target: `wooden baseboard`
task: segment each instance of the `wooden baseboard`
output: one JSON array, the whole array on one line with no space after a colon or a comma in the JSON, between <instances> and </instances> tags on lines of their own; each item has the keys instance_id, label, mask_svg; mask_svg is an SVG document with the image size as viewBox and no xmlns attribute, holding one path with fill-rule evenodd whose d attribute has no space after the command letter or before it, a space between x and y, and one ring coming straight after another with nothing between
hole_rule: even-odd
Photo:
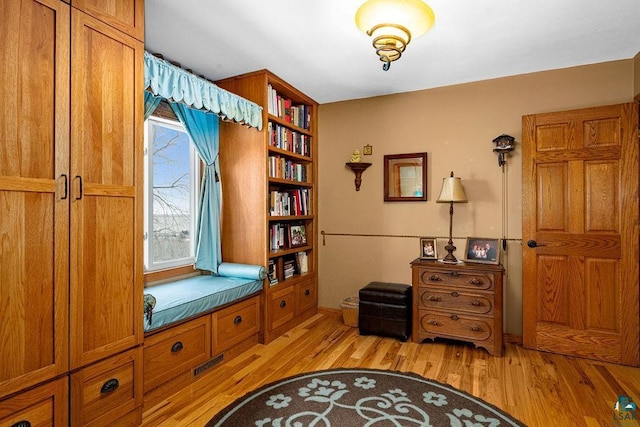
<instances>
[{"instance_id":1,"label":"wooden baseboard","mask_svg":"<svg viewBox=\"0 0 640 427\"><path fill-rule=\"evenodd\" d=\"M503 339L504 343L514 344L518 345L522 345L522 337L521 335L511 334L507 333L503 334Z\"/></svg>"},{"instance_id":2,"label":"wooden baseboard","mask_svg":"<svg viewBox=\"0 0 640 427\"><path fill-rule=\"evenodd\" d=\"M330 316L342 316L342 311L339 309L324 307L318 307L318 313Z\"/></svg>"},{"instance_id":3,"label":"wooden baseboard","mask_svg":"<svg viewBox=\"0 0 640 427\"><path fill-rule=\"evenodd\" d=\"M522 335L503 333L503 342L509 344L522 345ZM318 307L318 313L329 316L340 317L342 316L342 312L340 309L325 307Z\"/></svg>"}]
</instances>

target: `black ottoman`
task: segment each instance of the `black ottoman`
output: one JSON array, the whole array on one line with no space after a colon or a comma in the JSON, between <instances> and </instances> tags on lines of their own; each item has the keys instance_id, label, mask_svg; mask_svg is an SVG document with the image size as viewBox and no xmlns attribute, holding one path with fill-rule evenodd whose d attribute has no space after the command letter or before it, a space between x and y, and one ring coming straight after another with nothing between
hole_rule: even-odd
<instances>
[{"instance_id":1,"label":"black ottoman","mask_svg":"<svg viewBox=\"0 0 640 427\"><path fill-rule=\"evenodd\" d=\"M403 284L376 282L371 282L359 291L359 311L358 315L359 331L361 335L376 335L397 338L405 342L411 335L411 318L412 296L411 286Z\"/></svg>"}]
</instances>

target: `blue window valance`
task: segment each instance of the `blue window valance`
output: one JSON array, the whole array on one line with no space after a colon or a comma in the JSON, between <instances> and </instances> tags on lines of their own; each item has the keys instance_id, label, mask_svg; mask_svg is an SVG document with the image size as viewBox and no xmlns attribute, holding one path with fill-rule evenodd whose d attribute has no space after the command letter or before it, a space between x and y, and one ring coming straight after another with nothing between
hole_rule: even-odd
<instances>
[{"instance_id":1,"label":"blue window valance","mask_svg":"<svg viewBox=\"0 0 640 427\"><path fill-rule=\"evenodd\" d=\"M155 96L159 96L168 100L185 104L192 108L208 111L217 115L224 119L241 123L262 130L262 108L256 104L221 88L210 82L172 64L145 51L144 57L145 71L145 90L149 91Z\"/></svg>"}]
</instances>

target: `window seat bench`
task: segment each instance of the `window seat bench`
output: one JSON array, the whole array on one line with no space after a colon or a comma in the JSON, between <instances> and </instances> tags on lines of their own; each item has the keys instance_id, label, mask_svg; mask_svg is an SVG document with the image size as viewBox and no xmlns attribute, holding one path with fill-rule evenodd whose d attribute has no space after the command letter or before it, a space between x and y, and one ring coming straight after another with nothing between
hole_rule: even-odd
<instances>
[{"instance_id":1,"label":"window seat bench","mask_svg":"<svg viewBox=\"0 0 640 427\"><path fill-rule=\"evenodd\" d=\"M152 310L145 313L144 329L145 333L196 316L201 313L205 313L238 300L262 290L264 279L254 279L243 277L228 277L217 275L199 275L176 281L154 286L145 290L145 295L152 295L155 300L155 306Z\"/></svg>"},{"instance_id":2,"label":"window seat bench","mask_svg":"<svg viewBox=\"0 0 640 427\"><path fill-rule=\"evenodd\" d=\"M261 327L260 299L266 272L264 267L240 264L224 263L219 266L218 275L199 275L145 288L145 300L156 303L145 307L143 365L144 411L148 410L171 395L188 386L200 375L215 370L209 369L226 362L257 343Z\"/></svg>"}]
</instances>

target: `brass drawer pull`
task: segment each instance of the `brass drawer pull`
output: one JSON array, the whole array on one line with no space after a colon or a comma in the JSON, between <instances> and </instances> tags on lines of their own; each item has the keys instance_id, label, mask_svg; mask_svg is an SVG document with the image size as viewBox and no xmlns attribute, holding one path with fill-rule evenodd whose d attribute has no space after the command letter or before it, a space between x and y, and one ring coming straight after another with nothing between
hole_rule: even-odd
<instances>
[{"instance_id":1,"label":"brass drawer pull","mask_svg":"<svg viewBox=\"0 0 640 427\"><path fill-rule=\"evenodd\" d=\"M482 302L478 300L474 300L470 303L472 306L479 307L486 305Z\"/></svg>"},{"instance_id":2,"label":"brass drawer pull","mask_svg":"<svg viewBox=\"0 0 640 427\"><path fill-rule=\"evenodd\" d=\"M469 281L470 284L475 285L483 285L484 283L484 281L479 279L475 277Z\"/></svg>"},{"instance_id":3,"label":"brass drawer pull","mask_svg":"<svg viewBox=\"0 0 640 427\"><path fill-rule=\"evenodd\" d=\"M100 393L105 394L110 393L116 390L119 386L119 382L116 378L112 378L112 379L107 380L103 385L100 390Z\"/></svg>"},{"instance_id":4,"label":"brass drawer pull","mask_svg":"<svg viewBox=\"0 0 640 427\"><path fill-rule=\"evenodd\" d=\"M176 353L182 350L183 348L183 344L181 341L177 341L179 342L176 342L172 345L171 350L172 353Z\"/></svg>"},{"instance_id":5,"label":"brass drawer pull","mask_svg":"<svg viewBox=\"0 0 640 427\"><path fill-rule=\"evenodd\" d=\"M239 324L243 321L242 316L239 315L235 317L233 322L235 326Z\"/></svg>"},{"instance_id":6,"label":"brass drawer pull","mask_svg":"<svg viewBox=\"0 0 640 427\"><path fill-rule=\"evenodd\" d=\"M32 424L28 421L27 420L23 420L12 424L12 426L10 427L31 427Z\"/></svg>"},{"instance_id":7,"label":"brass drawer pull","mask_svg":"<svg viewBox=\"0 0 640 427\"><path fill-rule=\"evenodd\" d=\"M429 278L429 280L434 282L438 282L442 281L442 278L437 275L431 275Z\"/></svg>"},{"instance_id":8,"label":"brass drawer pull","mask_svg":"<svg viewBox=\"0 0 640 427\"><path fill-rule=\"evenodd\" d=\"M459 293L454 291L454 292L451 293L451 296L454 297L459 297Z\"/></svg>"},{"instance_id":9,"label":"brass drawer pull","mask_svg":"<svg viewBox=\"0 0 640 427\"><path fill-rule=\"evenodd\" d=\"M428 323L433 326L439 326L442 324L436 320L430 320Z\"/></svg>"},{"instance_id":10,"label":"brass drawer pull","mask_svg":"<svg viewBox=\"0 0 640 427\"><path fill-rule=\"evenodd\" d=\"M430 301L434 302L438 302L442 301L442 298L439 296L432 295L427 299Z\"/></svg>"},{"instance_id":11,"label":"brass drawer pull","mask_svg":"<svg viewBox=\"0 0 640 427\"><path fill-rule=\"evenodd\" d=\"M459 317L455 314L454 314L450 316L451 320L457 321L458 319L459 321Z\"/></svg>"},{"instance_id":12,"label":"brass drawer pull","mask_svg":"<svg viewBox=\"0 0 640 427\"><path fill-rule=\"evenodd\" d=\"M482 330L482 328L478 326L472 326L470 329L471 331L476 332L481 332Z\"/></svg>"}]
</instances>

